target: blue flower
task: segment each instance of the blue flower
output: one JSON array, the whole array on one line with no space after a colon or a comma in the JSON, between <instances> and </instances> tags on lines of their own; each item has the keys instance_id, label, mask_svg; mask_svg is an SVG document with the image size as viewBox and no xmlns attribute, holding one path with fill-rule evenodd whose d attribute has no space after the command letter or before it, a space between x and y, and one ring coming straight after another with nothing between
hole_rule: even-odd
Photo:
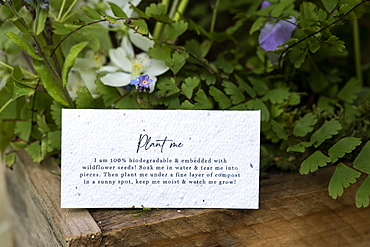
<instances>
[{"instance_id":1,"label":"blue flower","mask_svg":"<svg viewBox=\"0 0 370 247\"><path fill-rule=\"evenodd\" d=\"M289 19L279 20L275 22L270 21L264 24L261 30L259 37L259 43L262 49L266 51L274 51L278 49L278 46L282 45L291 38L293 32L296 28L296 20L292 15ZM266 1L263 1L261 8L269 7L270 3Z\"/></svg>"},{"instance_id":2,"label":"blue flower","mask_svg":"<svg viewBox=\"0 0 370 247\"><path fill-rule=\"evenodd\" d=\"M147 75L141 75L137 77L137 78L130 81L131 86L132 85L135 85L139 92L140 91L149 91L149 87L150 85L153 81L149 76L149 75L145 74Z\"/></svg>"}]
</instances>

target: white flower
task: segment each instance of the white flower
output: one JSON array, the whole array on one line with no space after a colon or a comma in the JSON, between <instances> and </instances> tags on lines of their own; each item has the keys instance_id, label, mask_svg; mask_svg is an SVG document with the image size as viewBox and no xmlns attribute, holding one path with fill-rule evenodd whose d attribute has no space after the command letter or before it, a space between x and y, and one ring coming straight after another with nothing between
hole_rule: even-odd
<instances>
[{"instance_id":1,"label":"white flower","mask_svg":"<svg viewBox=\"0 0 370 247\"><path fill-rule=\"evenodd\" d=\"M99 94L96 89L95 81L97 78L97 71L105 62L105 58L102 54L96 53L92 51L88 51L85 56L85 58L77 58L75 63L69 74L68 79L67 89L72 99L76 99L77 95L76 93L79 88L86 86L89 90L93 97L97 97Z\"/></svg>"},{"instance_id":2,"label":"white flower","mask_svg":"<svg viewBox=\"0 0 370 247\"><path fill-rule=\"evenodd\" d=\"M121 47L109 50L109 54L111 65L102 67L99 72L109 72L99 79L106 85L116 87L121 87L129 85L131 81L141 75L146 74L153 80L149 87L151 93L153 92L157 78L155 77L164 73L169 69L163 61L158 60L150 58L146 51L139 54L135 54L134 50L132 45L125 35L122 40Z\"/></svg>"}]
</instances>

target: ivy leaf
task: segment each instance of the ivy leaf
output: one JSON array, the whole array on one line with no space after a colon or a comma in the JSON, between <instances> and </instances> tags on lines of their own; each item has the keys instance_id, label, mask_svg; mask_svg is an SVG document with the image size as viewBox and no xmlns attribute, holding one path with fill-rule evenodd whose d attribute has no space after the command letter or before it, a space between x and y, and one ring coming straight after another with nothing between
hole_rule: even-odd
<instances>
[{"instance_id":1,"label":"ivy leaf","mask_svg":"<svg viewBox=\"0 0 370 247\"><path fill-rule=\"evenodd\" d=\"M62 73L62 78L63 86L67 85L68 81L68 74L75 63L77 57L80 52L86 47L87 43L88 42L83 42L78 44L77 44L72 47L71 48L64 62Z\"/></svg>"},{"instance_id":2,"label":"ivy leaf","mask_svg":"<svg viewBox=\"0 0 370 247\"><path fill-rule=\"evenodd\" d=\"M225 93L231 96L232 103L235 105L244 101L245 99L245 97L241 90L234 84L232 82L228 81L223 81L221 85L225 87Z\"/></svg>"},{"instance_id":3,"label":"ivy leaf","mask_svg":"<svg viewBox=\"0 0 370 247\"><path fill-rule=\"evenodd\" d=\"M363 207L367 207L369 206L370 192L370 177L368 176L367 176L360 186L357 191L355 200L357 209L358 208Z\"/></svg>"},{"instance_id":4,"label":"ivy leaf","mask_svg":"<svg viewBox=\"0 0 370 247\"><path fill-rule=\"evenodd\" d=\"M266 122L270 120L270 113L267 107L264 103L263 101L258 98L250 100L246 103L247 108L253 110L261 110L261 120L262 122Z\"/></svg>"},{"instance_id":5,"label":"ivy leaf","mask_svg":"<svg viewBox=\"0 0 370 247\"><path fill-rule=\"evenodd\" d=\"M288 136L283 126L279 123L273 119L271 119L271 125L273 130L280 139L287 140L288 138Z\"/></svg>"},{"instance_id":6,"label":"ivy leaf","mask_svg":"<svg viewBox=\"0 0 370 247\"><path fill-rule=\"evenodd\" d=\"M262 99L263 101L270 100L271 103L274 104L278 103L279 104L283 103L285 100L289 99L290 95L289 90L288 88L277 88L275 89L269 90Z\"/></svg>"},{"instance_id":7,"label":"ivy leaf","mask_svg":"<svg viewBox=\"0 0 370 247\"><path fill-rule=\"evenodd\" d=\"M195 109L212 109L213 107L212 103L209 100L207 96L203 90L201 89L200 88L196 94L195 101L196 101L195 105L194 103Z\"/></svg>"},{"instance_id":8,"label":"ivy leaf","mask_svg":"<svg viewBox=\"0 0 370 247\"><path fill-rule=\"evenodd\" d=\"M85 109L91 109L98 108L95 101L90 92L86 86L83 86L78 89L76 93L77 94L76 103L76 108L81 109L87 108Z\"/></svg>"},{"instance_id":9,"label":"ivy leaf","mask_svg":"<svg viewBox=\"0 0 370 247\"><path fill-rule=\"evenodd\" d=\"M339 92L337 97L349 103L353 103L356 98L357 98L357 94L361 91L361 86L357 79L355 78L351 78L346 84Z\"/></svg>"},{"instance_id":10,"label":"ivy leaf","mask_svg":"<svg viewBox=\"0 0 370 247\"><path fill-rule=\"evenodd\" d=\"M186 60L188 59L189 55L187 52L183 51L179 52L180 51L175 51L172 55L172 57L171 62L166 62L166 65L172 70L174 74L177 74L181 68L185 65Z\"/></svg>"},{"instance_id":11,"label":"ivy leaf","mask_svg":"<svg viewBox=\"0 0 370 247\"><path fill-rule=\"evenodd\" d=\"M331 161L330 157L326 156L320 151L316 151L316 152L312 154L307 158L303 161L300 167L300 171L298 171L302 174L307 174L310 172L315 172L318 168L319 167L323 167L327 165L327 163Z\"/></svg>"},{"instance_id":12,"label":"ivy leaf","mask_svg":"<svg viewBox=\"0 0 370 247\"><path fill-rule=\"evenodd\" d=\"M338 131L343 128L342 127L340 123L336 120L332 120L328 122L327 122L322 126L311 136L310 141L311 142L312 142L315 148L322 144L326 139L329 139L334 135L338 134Z\"/></svg>"},{"instance_id":13,"label":"ivy leaf","mask_svg":"<svg viewBox=\"0 0 370 247\"><path fill-rule=\"evenodd\" d=\"M334 35L330 36L327 40L323 41L332 45L340 52L342 52L345 48L344 42Z\"/></svg>"},{"instance_id":14,"label":"ivy leaf","mask_svg":"<svg viewBox=\"0 0 370 247\"><path fill-rule=\"evenodd\" d=\"M230 99L220 90L213 86L211 86L209 92L210 95L213 96L213 97L220 107L221 109L225 109L231 106L232 104Z\"/></svg>"},{"instance_id":15,"label":"ivy leaf","mask_svg":"<svg viewBox=\"0 0 370 247\"><path fill-rule=\"evenodd\" d=\"M192 98L193 92L193 91L200 83L200 79L197 77L187 77L184 82L181 86L182 90L186 96L188 98Z\"/></svg>"},{"instance_id":16,"label":"ivy leaf","mask_svg":"<svg viewBox=\"0 0 370 247\"><path fill-rule=\"evenodd\" d=\"M88 6L84 5L82 6L81 7L81 8L90 19L95 20L100 20L101 18L99 13L95 10Z\"/></svg>"},{"instance_id":17,"label":"ivy leaf","mask_svg":"<svg viewBox=\"0 0 370 247\"><path fill-rule=\"evenodd\" d=\"M293 134L296 136L300 137L304 137L305 136L313 130L313 127L311 127L317 123L317 117L312 113L307 113L295 126L293 130Z\"/></svg>"},{"instance_id":18,"label":"ivy leaf","mask_svg":"<svg viewBox=\"0 0 370 247\"><path fill-rule=\"evenodd\" d=\"M289 147L287 148L287 152L299 152L303 153L305 152L305 148L309 147L313 144L309 142L301 142L297 144Z\"/></svg>"},{"instance_id":19,"label":"ivy leaf","mask_svg":"<svg viewBox=\"0 0 370 247\"><path fill-rule=\"evenodd\" d=\"M41 57L36 54L33 47L23 38L14 33L10 32L9 32L7 33L6 34L8 38L9 38L23 50L27 53L33 58L40 61L43 60Z\"/></svg>"},{"instance_id":20,"label":"ivy leaf","mask_svg":"<svg viewBox=\"0 0 370 247\"><path fill-rule=\"evenodd\" d=\"M42 161L41 150L41 146L39 141L36 141L27 146L25 149L31 157L33 161L38 163Z\"/></svg>"},{"instance_id":21,"label":"ivy leaf","mask_svg":"<svg viewBox=\"0 0 370 247\"><path fill-rule=\"evenodd\" d=\"M339 159L337 158L341 158L347 153L351 153L357 146L361 144L361 140L360 138L350 137L345 137L333 145L328 151L328 153L333 163L337 161Z\"/></svg>"},{"instance_id":22,"label":"ivy leaf","mask_svg":"<svg viewBox=\"0 0 370 247\"><path fill-rule=\"evenodd\" d=\"M352 184L355 183L357 178L361 177L361 173L353 169L352 169L341 163L339 164L338 164L330 180L328 188L329 194L333 199L335 199L343 194L345 188L349 187L351 183Z\"/></svg>"},{"instance_id":23,"label":"ivy leaf","mask_svg":"<svg viewBox=\"0 0 370 247\"><path fill-rule=\"evenodd\" d=\"M354 167L355 168L360 170L368 174L370 174L370 141L368 141L357 156L353 163Z\"/></svg>"},{"instance_id":24,"label":"ivy leaf","mask_svg":"<svg viewBox=\"0 0 370 247\"><path fill-rule=\"evenodd\" d=\"M108 2L113 13L116 17L125 18L128 16L126 14L119 6L112 2Z\"/></svg>"}]
</instances>

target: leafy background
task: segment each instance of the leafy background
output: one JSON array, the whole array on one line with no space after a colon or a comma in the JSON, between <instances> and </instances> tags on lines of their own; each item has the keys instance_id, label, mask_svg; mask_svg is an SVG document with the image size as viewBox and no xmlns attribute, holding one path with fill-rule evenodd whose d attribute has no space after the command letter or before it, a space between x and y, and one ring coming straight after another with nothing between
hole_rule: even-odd
<instances>
[{"instance_id":1,"label":"leafy background","mask_svg":"<svg viewBox=\"0 0 370 247\"><path fill-rule=\"evenodd\" d=\"M343 194L345 188L359 181L360 186L355 197L356 207L368 207L370 191L370 132L368 127L370 123L369 79L370 67L369 46L369 10L368 1L351 0L341 1L298 1L291 0L271 1L273 6L260 10L261 1L244 0L228 1L142 1L135 9L139 16L131 18L114 3L99 2L95 5L82 1L73 10L68 8L75 2L68 0L52 4L52 9L40 10L40 1L32 1L27 9L20 7L25 1L16 1L10 6L2 6L0 24L3 35L0 42L3 86L0 92L0 146L3 153L10 142L14 150L25 148L36 163L53 154L58 159L60 153L61 107L92 108L137 109L141 108L199 110L205 109L220 110L261 110L262 129L261 162L262 177L272 172L298 172L305 174L316 171L319 167L336 166L328 187L330 196L335 199ZM95 82L96 94L82 84L75 93L77 98L72 99L66 89L77 58L86 56L90 50L109 61L108 49L118 47L122 36L130 29L156 42L147 52L152 58L164 61L170 70L158 77L155 91L151 93L125 88L110 87L102 83L98 72ZM266 52L259 46L258 35L266 22L276 22L290 17L295 16L297 28L290 40L273 52ZM9 168L15 163L15 152L7 152L6 158ZM106 9L111 9L113 14L107 16Z\"/></svg>"}]
</instances>

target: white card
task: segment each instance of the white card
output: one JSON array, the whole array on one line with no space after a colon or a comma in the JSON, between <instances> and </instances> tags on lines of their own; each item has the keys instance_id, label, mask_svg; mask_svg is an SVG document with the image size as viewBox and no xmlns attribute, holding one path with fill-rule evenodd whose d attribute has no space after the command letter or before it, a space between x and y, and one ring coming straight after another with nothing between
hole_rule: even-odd
<instances>
[{"instance_id":1,"label":"white card","mask_svg":"<svg viewBox=\"0 0 370 247\"><path fill-rule=\"evenodd\" d=\"M129 208L133 207L166 208L222 208L257 209L259 198L260 119L260 111L227 111L153 110L120 110L62 109L62 141L61 208Z\"/></svg>"}]
</instances>

